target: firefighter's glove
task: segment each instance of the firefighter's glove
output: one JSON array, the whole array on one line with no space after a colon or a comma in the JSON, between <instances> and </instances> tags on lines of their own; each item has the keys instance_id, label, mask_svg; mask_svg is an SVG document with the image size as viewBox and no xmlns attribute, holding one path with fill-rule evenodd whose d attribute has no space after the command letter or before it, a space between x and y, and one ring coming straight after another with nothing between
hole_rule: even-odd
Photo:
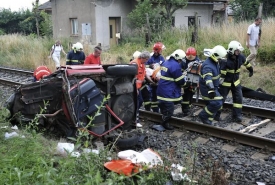
<instances>
[{"instance_id":1,"label":"firefighter's glove","mask_svg":"<svg viewBox=\"0 0 275 185\"><path fill-rule=\"evenodd\" d=\"M249 71L249 77L252 77L253 75L253 69L254 68L251 67L247 68Z\"/></svg>"},{"instance_id":2,"label":"firefighter's glove","mask_svg":"<svg viewBox=\"0 0 275 185\"><path fill-rule=\"evenodd\" d=\"M220 77L222 78L219 78L219 82L220 86L224 81L224 78Z\"/></svg>"},{"instance_id":3,"label":"firefighter's glove","mask_svg":"<svg viewBox=\"0 0 275 185\"><path fill-rule=\"evenodd\" d=\"M214 89L210 89L209 91L208 89L208 98L213 99L215 99L213 98L217 95L216 94Z\"/></svg>"},{"instance_id":4,"label":"firefighter's glove","mask_svg":"<svg viewBox=\"0 0 275 185\"><path fill-rule=\"evenodd\" d=\"M184 74L182 75L186 77L187 75L187 70L186 70L185 71L184 70L182 74Z\"/></svg>"}]
</instances>

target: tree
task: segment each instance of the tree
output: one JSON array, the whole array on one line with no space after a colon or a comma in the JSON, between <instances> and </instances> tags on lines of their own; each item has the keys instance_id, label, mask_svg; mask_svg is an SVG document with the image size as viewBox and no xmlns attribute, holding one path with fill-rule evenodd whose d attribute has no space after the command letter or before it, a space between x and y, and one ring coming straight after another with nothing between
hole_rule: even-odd
<instances>
[{"instance_id":1,"label":"tree","mask_svg":"<svg viewBox=\"0 0 275 185\"><path fill-rule=\"evenodd\" d=\"M266 17L274 17L275 15L275 1L267 0L261 0L261 1L263 4L263 16Z\"/></svg>"},{"instance_id":2,"label":"tree","mask_svg":"<svg viewBox=\"0 0 275 185\"><path fill-rule=\"evenodd\" d=\"M187 5L188 0L153 0L153 2L158 4L161 9L162 9L160 13L164 18L165 20L172 21L172 16L175 12L177 10L185 8Z\"/></svg>"},{"instance_id":3,"label":"tree","mask_svg":"<svg viewBox=\"0 0 275 185\"><path fill-rule=\"evenodd\" d=\"M167 25L170 26L172 25L173 15L174 14L176 10L185 8L187 5L187 0L138 0L138 3L134 10L128 15L129 23L129 24L132 28L136 28L144 26L146 23L146 12L148 15L149 19L149 23L152 25L157 25L153 29L157 30L156 31L160 30L159 28ZM156 24L160 24L162 25L158 25Z\"/></svg>"},{"instance_id":4,"label":"tree","mask_svg":"<svg viewBox=\"0 0 275 185\"><path fill-rule=\"evenodd\" d=\"M39 29L39 24L40 14L38 8L39 4L39 0L36 0L35 3L32 3L33 8L32 12L33 10L34 15L33 16L36 22L37 36L39 37L40 36Z\"/></svg>"},{"instance_id":5,"label":"tree","mask_svg":"<svg viewBox=\"0 0 275 185\"><path fill-rule=\"evenodd\" d=\"M255 1L247 0L231 0L229 3L234 13L234 20L238 22L241 21L250 20L254 20L257 16L258 12L258 8L260 4L260 0L253 0Z\"/></svg>"},{"instance_id":6,"label":"tree","mask_svg":"<svg viewBox=\"0 0 275 185\"><path fill-rule=\"evenodd\" d=\"M13 12L9 9L0 9L0 24L1 34L8 34L17 33L28 34L33 33L34 27L34 22L29 22L27 23L23 21L32 15L32 13L28 9L26 10L20 10L17 12Z\"/></svg>"},{"instance_id":7,"label":"tree","mask_svg":"<svg viewBox=\"0 0 275 185\"><path fill-rule=\"evenodd\" d=\"M134 28L139 28L143 27L146 23L146 14L147 14L149 18L149 22L153 23L152 22L152 21L158 13L158 10L153 8L152 4L150 0L142 0L144 1L138 0L138 3L133 11L129 13L127 17L128 17L128 23L129 27Z\"/></svg>"},{"instance_id":8,"label":"tree","mask_svg":"<svg viewBox=\"0 0 275 185\"><path fill-rule=\"evenodd\" d=\"M50 15L46 13L44 12L46 11L42 11L41 10L40 15L43 19L40 23L40 27L41 35L46 36L51 36L53 35L52 20Z\"/></svg>"},{"instance_id":9,"label":"tree","mask_svg":"<svg viewBox=\"0 0 275 185\"><path fill-rule=\"evenodd\" d=\"M275 14L275 8L274 10L275 5L275 1L265 0L253 0L255 1L247 0L231 0L229 4L234 12L234 18L238 23L238 21L247 20L253 20L257 17L258 13L258 10L260 3L263 3L263 16L266 17L273 17Z\"/></svg>"}]
</instances>

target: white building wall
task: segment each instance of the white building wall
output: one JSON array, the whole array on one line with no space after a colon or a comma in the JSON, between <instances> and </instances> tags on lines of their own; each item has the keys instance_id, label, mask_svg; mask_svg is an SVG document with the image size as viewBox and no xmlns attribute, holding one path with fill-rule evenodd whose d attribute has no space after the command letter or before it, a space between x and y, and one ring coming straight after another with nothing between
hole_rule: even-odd
<instances>
[{"instance_id":1,"label":"white building wall","mask_svg":"<svg viewBox=\"0 0 275 185\"><path fill-rule=\"evenodd\" d=\"M96 28L97 38L96 42L101 44L104 47L110 47L109 38L110 33L109 32L109 18L115 17L118 18L118 16L121 20L120 31L123 26L125 26L126 22L123 22L131 11L133 7L133 3L131 1L127 0L114 0L110 6L106 7L96 6L95 10L96 20Z\"/></svg>"},{"instance_id":2,"label":"white building wall","mask_svg":"<svg viewBox=\"0 0 275 185\"><path fill-rule=\"evenodd\" d=\"M213 4L204 5L200 4L189 4L186 8L182 9L176 11L174 15L175 17L175 27L182 28L188 28L188 17L193 16L195 16L196 11L197 13L197 14L200 26L202 27L209 26L211 25L211 21L213 13Z\"/></svg>"}]
</instances>

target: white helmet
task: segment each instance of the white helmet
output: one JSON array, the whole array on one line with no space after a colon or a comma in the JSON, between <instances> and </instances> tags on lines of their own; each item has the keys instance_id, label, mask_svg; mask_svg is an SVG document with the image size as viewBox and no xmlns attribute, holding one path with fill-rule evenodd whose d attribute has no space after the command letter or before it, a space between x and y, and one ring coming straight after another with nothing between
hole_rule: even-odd
<instances>
[{"instance_id":1,"label":"white helmet","mask_svg":"<svg viewBox=\"0 0 275 185\"><path fill-rule=\"evenodd\" d=\"M75 45L74 43L72 48L77 51L83 50L83 45L79 42L78 41Z\"/></svg>"},{"instance_id":2,"label":"white helmet","mask_svg":"<svg viewBox=\"0 0 275 185\"><path fill-rule=\"evenodd\" d=\"M135 59L138 58L141 53L140 51L135 51L133 55L134 60Z\"/></svg>"},{"instance_id":3,"label":"white helmet","mask_svg":"<svg viewBox=\"0 0 275 185\"><path fill-rule=\"evenodd\" d=\"M175 50L170 56L171 58L171 56L175 58L177 60L183 60L185 58L186 54L183 50L179 49Z\"/></svg>"},{"instance_id":4,"label":"white helmet","mask_svg":"<svg viewBox=\"0 0 275 185\"><path fill-rule=\"evenodd\" d=\"M219 45L216 46L210 51L211 55L210 57L216 62L218 62L218 59L221 59L225 57L227 53L227 51L223 46Z\"/></svg>"},{"instance_id":5,"label":"white helmet","mask_svg":"<svg viewBox=\"0 0 275 185\"><path fill-rule=\"evenodd\" d=\"M243 51L244 49L241 44L237 41L231 41L228 46L228 53L232 55L234 55L234 53L236 50Z\"/></svg>"}]
</instances>

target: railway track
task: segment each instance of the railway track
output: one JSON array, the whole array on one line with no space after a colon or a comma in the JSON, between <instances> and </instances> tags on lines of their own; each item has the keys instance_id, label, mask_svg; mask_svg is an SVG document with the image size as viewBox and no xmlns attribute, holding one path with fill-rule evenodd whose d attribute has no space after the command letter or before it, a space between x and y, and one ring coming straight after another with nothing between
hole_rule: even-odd
<instances>
[{"instance_id":1,"label":"railway track","mask_svg":"<svg viewBox=\"0 0 275 185\"><path fill-rule=\"evenodd\" d=\"M180 132L180 130L187 130L200 133L208 137L212 136L230 141L236 144L237 143L243 144L259 148L268 151L275 151L275 139L269 138L269 133L275 133L275 124L274 120L275 116L275 110L256 107L249 106L243 105L243 123L238 123L234 122L230 119L231 115L231 111L228 109L232 107L232 104L225 102L224 106L224 110L222 113L222 121L214 121L214 126L205 125L200 122L197 116L202 109L204 105L203 99L197 103L193 103L193 107L191 115L182 118L181 107L175 108L174 115L170 122L176 128L176 132ZM144 120L153 121L151 122L161 123L161 114L140 110L140 115ZM263 123L259 125L260 121Z\"/></svg>"},{"instance_id":2,"label":"railway track","mask_svg":"<svg viewBox=\"0 0 275 185\"><path fill-rule=\"evenodd\" d=\"M31 71L23 70L19 69L15 69L4 67L0 67L0 84L6 85L9 86L19 86L19 85L32 82L32 78L33 72Z\"/></svg>"}]
</instances>

